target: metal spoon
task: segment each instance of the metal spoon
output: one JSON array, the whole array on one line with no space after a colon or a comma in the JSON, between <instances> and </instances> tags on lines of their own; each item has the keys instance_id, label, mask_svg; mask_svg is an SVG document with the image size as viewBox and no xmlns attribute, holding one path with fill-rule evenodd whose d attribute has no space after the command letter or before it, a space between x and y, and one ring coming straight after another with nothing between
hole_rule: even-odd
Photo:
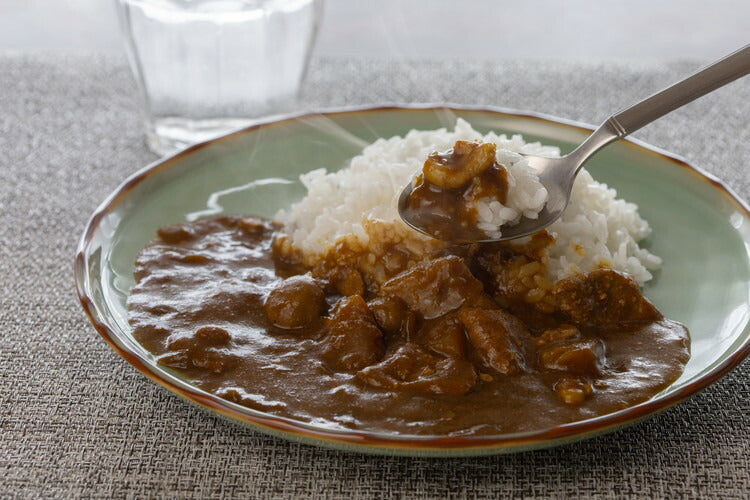
<instances>
[{"instance_id":1,"label":"metal spoon","mask_svg":"<svg viewBox=\"0 0 750 500\"><path fill-rule=\"evenodd\" d=\"M479 241L498 241L514 239L532 234L545 228L559 218L569 202L573 182L582 165L600 149L614 141L624 137L668 113L714 90L750 73L750 44L665 89L611 116L599 127L574 151L560 158L548 158L526 155L530 165L537 171L541 183L548 190L548 201L536 219L523 218L515 225L502 226L500 238ZM434 237L427 229L408 217L407 205L413 187L411 181L403 190L399 197L398 208L401 218L412 228Z\"/></svg>"}]
</instances>

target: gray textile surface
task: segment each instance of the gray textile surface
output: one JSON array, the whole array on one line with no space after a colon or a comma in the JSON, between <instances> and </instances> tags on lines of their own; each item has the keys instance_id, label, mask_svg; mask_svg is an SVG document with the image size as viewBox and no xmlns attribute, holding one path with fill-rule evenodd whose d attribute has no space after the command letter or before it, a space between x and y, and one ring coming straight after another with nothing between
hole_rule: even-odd
<instances>
[{"instance_id":1,"label":"gray textile surface","mask_svg":"<svg viewBox=\"0 0 750 500\"><path fill-rule=\"evenodd\" d=\"M508 456L440 460L361 456L301 445L262 435L199 410L151 383L118 356L101 339L86 320L73 290L72 262L75 246L90 213L125 176L156 158L144 147L133 82L123 59L91 55L0 54L0 388L0 497L220 496L358 498L544 496L749 498L750 486L750 363L744 364L719 383L685 403L629 429L564 447ZM308 107L391 101L439 101L496 105L539 111L592 123L698 67L696 63L676 62L667 64L486 62L434 63L321 60L314 63L303 99ZM637 137L683 156L721 177L746 199L750 196L750 121L750 79L737 82L637 133Z\"/></svg>"}]
</instances>

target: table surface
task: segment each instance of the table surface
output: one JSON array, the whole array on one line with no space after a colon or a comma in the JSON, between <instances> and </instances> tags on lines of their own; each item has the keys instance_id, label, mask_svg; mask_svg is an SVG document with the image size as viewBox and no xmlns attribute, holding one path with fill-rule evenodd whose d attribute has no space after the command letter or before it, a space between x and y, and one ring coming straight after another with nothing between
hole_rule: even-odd
<instances>
[{"instance_id":1,"label":"table surface","mask_svg":"<svg viewBox=\"0 0 750 500\"><path fill-rule=\"evenodd\" d=\"M107 346L86 319L74 293L72 261L77 241L91 212L127 175L156 158L144 145L134 85L123 58L93 54L0 53L0 277L0 454L0 497L229 496L360 498L543 496L748 498L750 487L750 363L743 364L718 383L684 403L631 428L564 447L512 455L463 459L373 457L327 450L268 437L197 409L146 379ZM449 61L441 63L355 59L319 59L314 61L301 102L306 108L382 102L446 102L495 105L537 111L591 123L699 67L696 61L676 61L664 64L504 61ZM722 89L638 132L636 137L685 157L688 161L720 176L746 200L750 195L750 107L750 78Z\"/></svg>"}]
</instances>

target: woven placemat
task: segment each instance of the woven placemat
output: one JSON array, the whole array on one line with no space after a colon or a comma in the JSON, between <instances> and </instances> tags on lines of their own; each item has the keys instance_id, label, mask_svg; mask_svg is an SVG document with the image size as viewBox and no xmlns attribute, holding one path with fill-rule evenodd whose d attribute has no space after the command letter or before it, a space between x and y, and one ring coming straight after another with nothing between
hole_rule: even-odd
<instances>
[{"instance_id":1,"label":"woven placemat","mask_svg":"<svg viewBox=\"0 0 750 500\"><path fill-rule=\"evenodd\" d=\"M144 146L134 84L123 59L89 54L0 54L0 428L0 497L48 497L225 496L342 498L479 497L678 497L747 498L750 490L750 364L746 363L715 385L685 403L633 427L565 447L513 455L470 459L417 459L365 456L322 449L266 436L197 409L155 385L115 354L88 324L73 290L72 259L77 241L91 212L127 175L156 158ZM640 64L583 62L466 62L314 60L302 102L309 107L367 103L428 101L494 105L538 111L591 123L694 70L697 63ZM750 196L750 78L728 86L642 130L635 136L682 156L719 176L746 199Z\"/></svg>"}]
</instances>

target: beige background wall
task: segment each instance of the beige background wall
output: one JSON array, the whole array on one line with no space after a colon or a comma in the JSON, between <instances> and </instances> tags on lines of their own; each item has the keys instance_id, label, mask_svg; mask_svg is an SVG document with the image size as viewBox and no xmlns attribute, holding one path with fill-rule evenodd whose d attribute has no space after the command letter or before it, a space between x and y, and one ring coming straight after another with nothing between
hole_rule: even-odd
<instances>
[{"instance_id":1,"label":"beige background wall","mask_svg":"<svg viewBox=\"0 0 750 500\"><path fill-rule=\"evenodd\" d=\"M327 0L316 53L323 56L437 57L441 56L491 58L500 57L658 59L689 57L712 58L750 42L750 0L536 0ZM67 49L121 51L114 11L114 0L0 0L0 49Z\"/></svg>"}]
</instances>

